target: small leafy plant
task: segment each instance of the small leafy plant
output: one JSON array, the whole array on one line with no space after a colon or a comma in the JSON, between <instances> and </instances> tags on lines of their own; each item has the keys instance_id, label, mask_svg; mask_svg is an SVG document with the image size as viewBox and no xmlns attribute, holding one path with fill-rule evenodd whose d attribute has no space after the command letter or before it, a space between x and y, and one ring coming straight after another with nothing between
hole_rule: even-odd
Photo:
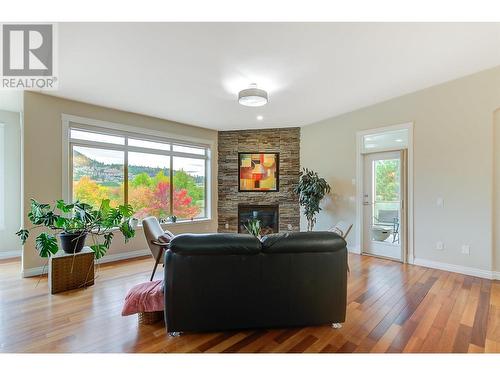
<instances>
[{"instance_id":1,"label":"small leafy plant","mask_svg":"<svg viewBox=\"0 0 500 375\"><path fill-rule=\"evenodd\" d=\"M244 225L245 229L252 235L258 238L260 238L261 230L261 225L260 220L256 219L249 219L247 223L247 225Z\"/></svg>"},{"instance_id":2,"label":"small leafy plant","mask_svg":"<svg viewBox=\"0 0 500 375\"><path fill-rule=\"evenodd\" d=\"M114 230L118 229L123 235L126 242L135 236L135 231L132 216L134 212L130 205L121 205L115 208L110 206L110 199L102 200L100 207L95 210L91 205L81 202L69 203L59 200L53 206L31 199L31 206L28 215L28 219L34 226L29 229L21 229L16 233L24 245L32 230L38 228L47 228L51 232L42 232L35 238L35 247L41 257L46 258L58 252L57 234L75 234L79 237L90 235L92 243L90 247L95 254L96 259L102 258L109 249L114 236Z\"/></svg>"},{"instance_id":3,"label":"small leafy plant","mask_svg":"<svg viewBox=\"0 0 500 375\"><path fill-rule=\"evenodd\" d=\"M317 173L311 170L305 168L301 171L298 185L294 188L294 192L299 195L299 204L303 207L306 218L308 222L308 231L312 231L316 221L315 215L321 211L320 203L326 194L330 193L331 189L330 185L326 181L325 179L319 177Z\"/></svg>"}]
</instances>

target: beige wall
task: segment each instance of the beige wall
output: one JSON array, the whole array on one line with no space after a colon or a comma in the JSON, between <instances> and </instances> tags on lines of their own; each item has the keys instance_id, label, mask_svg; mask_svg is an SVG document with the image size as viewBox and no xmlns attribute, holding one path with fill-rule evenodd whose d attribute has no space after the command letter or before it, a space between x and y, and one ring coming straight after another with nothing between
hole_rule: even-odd
<instances>
[{"instance_id":1,"label":"beige wall","mask_svg":"<svg viewBox=\"0 0 500 375\"><path fill-rule=\"evenodd\" d=\"M493 215L494 225L494 232L493 230L494 240L493 263L496 271L500 271L500 108L494 114L494 163L493 167L494 179L494 190L493 194L494 204L494 211Z\"/></svg>"},{"instance_id":2,"label":"beige wall","mask_svg":"<svg viewBox=\"0 0 500 375\"><path fill-rule=\"evenodd\" d=\"M3 255L16 256L16 252L20 252L21 246L18 237L14 234L20 229L21 217L21 126L19 113L0 110L0 123L4 123L4 144L5 148L0 148L0 156L3 160L5 178L4 193L4 202L5 206L4 219L4 227L0 229L0 259Z\"/></svg>"},{"instance_id":3,"label":"beige wall","mask_svg":"<svg viewBox=\"0 0 500 375\"><path fill-rule=\"evenodd\" d=\"M210 130L117 110L30 92L24 92L24 208L29 207L29 201L32 197L43 202L52 202L62 197L62 127L61 114L66 114L113 122L160 131L206 140L213 143L212 162L212 220L196 223L176 224L169 227L174 233L197 232L216 232L217 224L216 214L217 154L217 131ZM116 236L111 249L107 254L114 255L148 248L141 229L137 231L136 238L125 245L120 236ZM41 266L45 263L36 253L32 236L25 246L23 252L23 270L27 270Z\"/></svg>"},{"instance_id":4,"label":"beige wall","mask_svg":"<svg viewBox=\"0 0 500 375\"><path fill-rule=\"evenodd\" d=\"M317 229L326 229L339 220L355 221L356 208L354 179L356 175L356 131L410 122L414 122L414 238L415 258L490 271L494 269L493 258L493 113L500 105L500 66L479 73L320 122L302 128L301 147L301 165L314 169L327 179L333 188L333 197L324 202L324 209L318 217ZM461 244L470 244L470 255L462 255ZM446 248L442 251L435 250L436 241L443 241ZM438 197L444 197L444 208L438 208L436 202ZM356 246L354 233L349 240L351 246ZM500 263L496 261L496 270L500 272Z\"/></svg>"}]
</instances>

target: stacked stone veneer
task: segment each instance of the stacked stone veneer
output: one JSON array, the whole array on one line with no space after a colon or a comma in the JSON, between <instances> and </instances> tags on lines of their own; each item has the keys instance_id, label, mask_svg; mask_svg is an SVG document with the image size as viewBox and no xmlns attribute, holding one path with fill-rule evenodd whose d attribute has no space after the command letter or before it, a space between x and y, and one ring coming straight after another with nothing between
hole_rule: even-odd
<instances>
[{"instance_id":1,"label":"stacked stone veneer","mask_svg":"<svg viewBox=\"0 0 500 375\"><path fill-rule=\"evenodd\" d=\"M300 223L298 197L292 192L298 182L300 167L300 128L283 128L279 129L250 130L238 131L219 131L218 136L218 232L238 232L238 204L279 204L279 225L280 231L287 231L289 223L294 231L298 231ZM261 152L280 152L279 167L279 192L238 192L239 177L238 162L238 152L256 153Z\"/></svg>"}]
</instances>

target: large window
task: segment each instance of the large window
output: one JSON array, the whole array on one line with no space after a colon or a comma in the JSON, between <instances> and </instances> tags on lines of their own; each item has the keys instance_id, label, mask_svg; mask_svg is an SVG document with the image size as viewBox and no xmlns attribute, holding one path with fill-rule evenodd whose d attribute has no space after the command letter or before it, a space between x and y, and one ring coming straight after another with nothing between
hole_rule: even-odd
<instances>
[{"instance_id":1,"label":"large window","mask_svg":"<svg viewBox=\"0 0 500 375\"><path fill-rule=\"evenodd\" d=\"M167 139L152 138L138 134L70 124L69 132L70 162L70 175L72 179L70 190L72 199L98 206L103 199L110 199L113 206L125 203L130 204L136 212L135 216L140 219L150 216L165 218L174 215L180 220L193 220L208 217L207 204L207 176L209 157L208 146L190 144Z\"/></svg>"}]
</instances>

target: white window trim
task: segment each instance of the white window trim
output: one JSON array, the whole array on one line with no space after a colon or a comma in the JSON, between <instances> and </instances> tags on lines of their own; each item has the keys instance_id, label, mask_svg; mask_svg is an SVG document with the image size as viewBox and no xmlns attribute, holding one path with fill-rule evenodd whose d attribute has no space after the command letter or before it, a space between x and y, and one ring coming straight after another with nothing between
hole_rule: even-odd
<instances>
[{"instance_id":1,"label":"white window trim","mask_svg":"<svg viewBox=\"0 0 500 375\"><path fill-rule=\"evenodd\" d=\"M212 220L212 152L214 141L193 137L180 135L151 129L77 116L63 113L61 116L62 122L62 198L66 201L72 200L70 185L72 183L70 150L70 132L71 124L79 125L83 125L82 129L85 130L85 126L96 129L110 130L117 134L121 134L129 133L143 135L147 139L154 140L156 136L175 144L190 146L200 146L206 148L206 155L202 155L168 151L171 156L189 157L206 160L205 167L205 196L206 200L205 205L206 216L201 218L190 220L178 220L177 223L188 223ZM101 144L105 147L111 149L115 148L120 149L129 148L140 152L157 153L165 154L167 152L157 150L144 148L110 144ZM78 144L85 145L87 141L79 140ZM100 142L91 142L87 144L95 146Z\"/></svg>"},{"instance_id":2,"label":"white window trim","mask_svg":"<svg viewBox=\"0 0 500 375\"><path fill-rule=\"evenodd\" d=\"M2 153L0 156L0 230L5 230L5 182L6 184L5 177L5 124L0 122L0 149Z\"/></svg>"}]
</instances>

